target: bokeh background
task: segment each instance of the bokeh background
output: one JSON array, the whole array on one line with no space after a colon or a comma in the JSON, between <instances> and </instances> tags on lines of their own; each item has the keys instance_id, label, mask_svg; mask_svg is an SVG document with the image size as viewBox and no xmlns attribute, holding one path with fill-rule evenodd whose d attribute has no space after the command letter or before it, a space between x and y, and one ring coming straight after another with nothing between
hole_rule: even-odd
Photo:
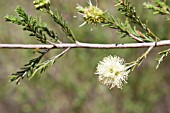
<instances>
[{"instance_id":1,"label":"bokeh background","mask_svg":"<svg viewBox=\"0 0 170 113\"><path fill-rule=\"evenodd\" d=\"M141 55L146 49L115 49L109 50L101 49L103 50L95 49L73 49L67 53L64 57L58 59L54 66L49 68L45 73L36 75L33 79L22 81L20 85L9 82L8 76L15 72L32 58L36 57L38 55L33 53L33 50L5 49L0 49L0 113L170 113L170 57L166 57L163 62L157 70L155 69L157 62L155 59L159 57L157 53L162 50L167 49L162 47L163 48L155 48L145 61L129 75L128 84L124 86L122 90L120 89L114 88L110 90L99 82L96 75L94 74L98 61L104 57L110 55L117 55L124 58L127 62L131 62ZM93 43L115 43L134 42L128 37L121 39L121 35L117 34L116 31L106 28L86 25L80 28L78 26L83 23L83 19L77 14L76 9L77 4L84 6L88 5L86 0L51 0L52 7L53 11L56 7L66 20L71 28L72 28L75 35L79 41ZM43 22L46 22L49 27L59 33L60 39L66 42L70 42L65 37L65 35L53 21L49 16L41 12L36 11L32 3L34 0L17 0L13 1L9 0L0 0L0 43L18 44L34 44L39 43L33 37L29 37L27 32L22 31L22 27L12 24L4 22L4 16L8 14L16 15L15 11L17 4L21 6L31 15L41 17ZM152 15L152 11L145 10L141 4L146 0L134 1L136 0L130 0L135 6L139 16L144 20L142 21L149 20L149 25L152 31L162 39L166 39L170 38L170 23L166 22L164 17L156 15ZM119 13L115 7L115 0L98 0L99 7L104 10L107 10L117 18L125 19ZM62 50L53 50L52 52L45 56L44 60L60 52ZM92 1L94 5L96 1ZM73 16L77 16L77 18L73 18ZM93 31L90 31L92 27Z\"/></svg>"}]
</instances>

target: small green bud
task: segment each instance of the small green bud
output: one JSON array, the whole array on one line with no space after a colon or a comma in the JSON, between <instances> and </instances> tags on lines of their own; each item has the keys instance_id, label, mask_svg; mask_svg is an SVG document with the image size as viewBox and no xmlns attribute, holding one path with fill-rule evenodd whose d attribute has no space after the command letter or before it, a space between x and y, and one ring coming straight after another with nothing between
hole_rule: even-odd
<instances>
[{"instance_id":1,"label":"small green bud","mask_svg":"<svg viewBox=\"0 0 170 113\"><path fill-rule=\"evenodd\" d=\"M96 6L93 6L90 2L90 6L83 8L83 7L79 5L76 7L78 11L78 13L82 14L85 21L85 23L91 24L95 24L104 22L105 18L104 20L104 12Z\"/></svg>"},{"instance_id":2,"label":"small green bud","mask_svg":"<svg viewBox=\"0 0 170 113\"><path fill-rule=\"evenodd\" d=\"M33 2L33 3L36 9L39 10L43 10L43 8L44 8L48 9L50 5L50 0L36 0L34 1Z\"/></svg>"}]
</instances>

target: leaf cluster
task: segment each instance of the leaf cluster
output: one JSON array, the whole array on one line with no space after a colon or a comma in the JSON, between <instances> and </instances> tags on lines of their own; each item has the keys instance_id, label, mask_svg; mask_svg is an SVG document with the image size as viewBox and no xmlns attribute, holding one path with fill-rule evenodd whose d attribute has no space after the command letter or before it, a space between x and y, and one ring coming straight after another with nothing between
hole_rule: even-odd
<instances>
[{"instance_id":1,"label":"leaf cluster","mask_svg":"<svg viewBox=\"0 0 170 113\"><path fill-rule=\"evenodd\" d=\"M143 5L145 6L145 8L153 10L155 12L152 14L157 14L166 15L170 15L170 7L166 4L165 0L164 2L160 0L155 0L153 5L152 3L149 2L145 2Z\"/></svg>"},{"instance_id":2,"label":"leaf cluster","mask_svg":"<svg viewBox=\"0 0 170 113\"><path fill-rule=\"evenodd\" d=\"M131 22L130 24L129 18L126 18L125 22L121 22L123 21L119 19L116 19L112 16L111 16L107 18L107 22L106 20L104 24L103 25L103 26L107 26L113 29L116 29L120 31L117 33L123 34L122 38L128 36L132 38L133 39L135 38L136 41L141 42L152 42L153 40L153 39L149 37L144 33L143 33L135 28L137 27L135 26L132 27Z\"/></svg>"},{"instance_id":3,"label":"leaf cluster","mask_svg":"<svg viewBox=\"0 0 170 113\"><path fill-rule=\"evenodd\" d=\"M130 21L131 22L135 24L137 26L141 26L139 27L145 31L145 32L140 31L139 33L137 30L138 34L140 34L141 38L144 38L144 41L158 41L158 38L149 28L147 20L144 24L144 21L143 23L139 16L137 16L136 10L134 5L132 4L127 0L119 0L119 2L115 5L118 6L118 11L120 11L122 15L125 15Z\"/></svg>"},{"instance_id":4,"label":"leaf cluster","mask_svg":"<svg viewBox=\"0 0 170 113\"><path fill-rule=\"evenodd\" d=\"M42 58L49 50L47 50L43 52L39 52L41 55L38 57L30 60L29 63L25 64L23 68L21 68L21 70L17 72L12 74L12 76L10 76L10 80L12 81L16 81L17 84L19 84L20 80L26 78L24 77L31 78L31 77L34 73L35 76L35 70L38 70L36 69L40 66L38 66L40 62L40 61ZM45 71L45 68L44 69ZM42 70L41 71L42 73Z\"/></svg>"},{"instance_id":5,"label":"leaf cluster","mask_svg":"<svg viewBox=\"0 0 170 113\"><path fill-rule=\"evenodd\" d=\"M59 39L57 33L56 33L52 30L49 29L45 24L41 22L41 19L35 18L34 18L26 13L22 7L18 6L16 9L16 11L18 15L18 17L16 16L10 15L5 16L5 21L16 24L22 26L24 31L29 31L30 33L29 35L33 37L36 37L38 41L39 41L42 43L49 43L55 46L54 42L55 43L62 43ZM42 73L43 72L49 67L53 65L55 63L56 59L63 55L63 54L68 51L64 51L57 55L43 62L41 62L41 60L45 54L46 54L51 50L53 49L53 47L44 51L43 52L38 50L38 48L33 52L37 52L41 55L36 58L32 59L28 62L28 63L24 65L24 67L19 70L21 71L16 71L18 72L12 74L12 76L10 76L10 80L12 81L16 81L17 84L23 79L26 77L31 79L34 75L38 72ZM56 9L56 14L55 14L51 11L49 1L48 4L45 4L39 8L36 9L49 14L54 20L62 29L67 36L73 41L75 41L75 39L74 35L71 30L68 26L64 19L63 19L61 15L60 16L58 12ZM41 1L40 2L36 2L36 7L39 3L41 6L41 2L45 3L47 2Z\"/></svg>"},{"instance_id":6,"label":"leaf cluster","mask_svg":"<svg viewBox=\"0 0 170 113\"><path fill-rule=\"evenodd\" d=\"M56 42L57 40L58 42L58 37L56 33L53 33L55 32L51 30L45 25L47 24L42 23L40 19L36 18L31 17L33 16L28 16L26 12L21 8L23 7L18 6L16 9L16 11L19 17L13 16L14 15L8 16L10 15L5 16L5 21L10 22L15 24L20 25L23 27L23 30L31 32L30 35L31 36L33 36L37 38L37 40L38 40L43 43L48 43L46 42L47 40L47 35L53 40Z\"/></svg>"},{"instance_id":7,"label":"leaf cluster","mask_svg":"<svg viewBox=\"0 0 170 113\"><path fill-rule=\"evenodd\" d=\"M156 67L156 70L158 68L160 64L164 59L167 55L168 57L169 52L170 54L170 49L169 49L159 52L159 54L161 57L157 59L158 63Z\"/></svg>"}]
</instances>

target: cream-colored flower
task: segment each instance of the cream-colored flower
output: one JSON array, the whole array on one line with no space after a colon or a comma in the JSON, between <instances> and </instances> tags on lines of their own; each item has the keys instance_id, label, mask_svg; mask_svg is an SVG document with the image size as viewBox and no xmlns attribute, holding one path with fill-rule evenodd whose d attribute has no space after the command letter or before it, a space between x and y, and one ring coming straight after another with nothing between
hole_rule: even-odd
<instances>
[{"instance_id":1,"label":"cream-colored flower","mask_svg":"<svg viewBox=\"0 0 170 113\"><path fill-rule=\"evenodd\" d=\"M95 74L96 74L100 75L98 77L99 81L100 81L104 84L108 86L109 89L110 87L110 89L116 86L118 87L116 88L121 88L122 90L122 85L126 83L127 83L128 75L130 71L129 69L128 71L128 67L125 64L124 59L120 58L116 56L112 57L110 54L110 56L103 58L103 60L98 63L97 70Z\"/></svg>"}]
</instances>

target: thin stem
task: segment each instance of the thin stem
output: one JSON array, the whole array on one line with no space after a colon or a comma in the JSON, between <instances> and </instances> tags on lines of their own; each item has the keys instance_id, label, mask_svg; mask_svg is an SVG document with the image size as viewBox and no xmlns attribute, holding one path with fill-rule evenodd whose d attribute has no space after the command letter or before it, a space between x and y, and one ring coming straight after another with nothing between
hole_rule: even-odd
<instances>
[{"instance_id":1,"label":"thin stem","mask_svg":"<svg viewBox=\"0 0 170 113\"><path fill-rule=\"evenodd\" d=\"M154 47L155 46L150 46L147 51L140 56L137 60L130 63L128 64L133 64L128 67L128 68L132 70L132 71L143 62L144 58L145 60L147 56L151 51Z\"/></svg>"},{"instance_id":2,"label":"thin stem","mask_svg":"<svg viewBox=\"0 0 170 113\"><path fill-rule=\"evenodd\" d=\"M76 40L74 35L72 31L68 26L66 22L63 20L62 16L59 15L56 9L56 15L49 9L47 9L47 13L51 15L51 16L54 20L55 22L61 26L63 30L68 36L71 40L75 42Z\"/></svg>"},{"instance_id":3,"label":"thin stem","mask_svg":"<svg viewBox=\"0 0 170 113\"><path fill-rule=\"evenodd\" d=\"M137 37L132 34L129 34L130 37L138 42L144 42L144 41Z\"/></svg>"},{"instance_id":4,"label":"thin stem","mask_svg":"<svg viewBox=\"0 0 170 113\"><path fill-rule=\"evenodd\" d=\"M72 44L74 43L69 43L53 44L41 44L43 45L37 44L0 44L0 49L37 49L35 48L43 49L47 49L52 48L56 49L69 48L84 48L101 49L112 49L129 48L145 48L153 46L155 47L166 46L170 46L170 40L162 40L164 41L153 42L137 43L120 44L99 44L83 43L79 42Z\"/></svg>"}]
</instances>

